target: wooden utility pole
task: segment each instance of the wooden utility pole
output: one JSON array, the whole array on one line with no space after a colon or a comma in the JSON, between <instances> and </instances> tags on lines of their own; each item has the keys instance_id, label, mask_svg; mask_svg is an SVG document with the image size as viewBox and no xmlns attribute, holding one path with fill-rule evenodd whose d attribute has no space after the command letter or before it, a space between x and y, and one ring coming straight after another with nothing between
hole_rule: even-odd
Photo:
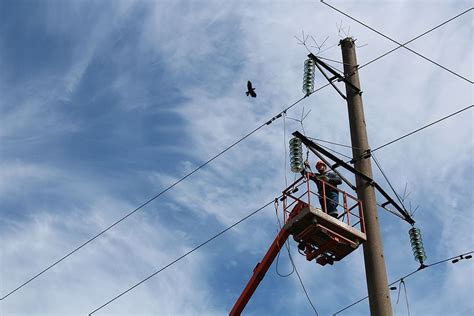
<instances>
[{"instance_id":1,"label":"wooden utility pole","mask_svg":"<svg viewBox=\"0 0 474 316\"><path fill-rule=\"evenodd\" d=\"M367 181L356 175L357 195L362 202L364 210L364 216L367 239L363 246L364 258L369 300L371 316L392 316L392 311L382 244L377 206L374 187ZM355 169L372 179L372 171L370 155L367 155L369 148L361 94L346 82L346 91L351 137L353 156L355 163ZM345 79L360 90L360 84L358 74L358 67L355 49L355 43L353 38L346 38L340 41L344 66Z\"/></svg>"}]
</instances>

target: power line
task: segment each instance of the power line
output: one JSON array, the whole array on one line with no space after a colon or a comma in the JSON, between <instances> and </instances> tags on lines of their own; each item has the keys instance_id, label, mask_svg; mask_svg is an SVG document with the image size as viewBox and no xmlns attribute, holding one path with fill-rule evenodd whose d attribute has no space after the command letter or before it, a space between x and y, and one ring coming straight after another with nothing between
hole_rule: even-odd
<instances>
[{"instance_id":1,"label":"power line","mask_svg":"<svg viewBox=\"0 0 474 316\"><path fill-rule=\"evenodd\" d=\"M410 316L410 311L409 307L408 298L406 287L406 285L404 281L404 279L400 279L398 295L397 300L397 305L399 302L400 294L402 286L403 285L405 297L406 304L408 315L409 316Z\"/></svg>"},{"instance_id":2,"label":"power line","mask_svg":"<svg viewBox=\"0 0 474 316\"><path fill-rule=\"evenodd\" d=\"M402 201L390 182L388 178L385 174L381 166L377 160L376 161L375 155L371 155L374 161L392 190L401 204L404 210L406 210L404 203ZM339 152L332 149L317 142L315 138L308 137L308 138L313 140L320 146L328 150L332 151L341 156L351 159L351 157ZM383 205L377 203L377 207L378 206L391 213L399 217L400 218L405 220L405 218L396 212L393 211L387 208ZM351 148L351 146L340 144L322 140L318 140L320 141L329 143L342 146Z\"/></svg>"},{"instance_id":3,"label":"power line","mask_svg":"<svg viewBox=\"0 0 474 316\"><path fill-rule=\"evenodd\" d=\"M340 64L344 65L345 63L340 61L324 57L320 56L316 56L320 59L329 61ZM335 69L334 67L333 69Z\"/></svg>"},{"instance_id":4,"label":"power line","mask_svg":"<svg viewBox=\"0 0 474 316\"><path fill-rule=\"evenodd\" d=\"M329 4L321 0L322 3L338 12L356 22L371 30L389 40L404 48L422 58L449 72L454 75L472 84L474 82L455 72L430 59L423 55L405 46L405 44L400 43L397 41L382 33L362 22L340 10ZM468 12L474 8L471 8L464 12Z\"/></svg>"},{"instance_id":5,"label":"power line","mask_svg":"<svg viewBox=\"0 0 474 316\"><path fill-rule=\"evenodd\" d=\"M299 273L293 260L290 252L288 252L290 260L295 270L297 276L304 292L307 299L316 315L319 316L319 314L316 309L311 300L305 287L301 277Z\"/></svg>"},{"instance_id":6,"label":"power line","mask_svg":"<svg viewBox=\"0 0 474 316\"><path fill-rule=\"evenodd\" d=\"M394 143L404 138L414 134L422 130L438 123L446 119L456 115L460 113L473 107L474 105L469 105L469 106L450 114L435 121L417 129L400 137L382 145L370 151L372 152L376 151L384 147Z\"/></svg>"},{"instance_id":7,"label":"power line","mask_svg":"<svg viewBox=\"0 0 474 316\"><path fill-rule=\"evenodd\" d=\"M307 138L312 140L314 141L327 143L343 147L350 148L352 148L361 149L359 148L348 145L338 143L330 141L320 139L316 138L311 138L313 137L306 136Z\"/></svg>"},{"instance_id":8,"label":"power line","mask_svg":"<svg viewBox=\"0 0 474 316\"><path fill-rule=\"evenodd\" d=\"M3 300L28 284L49 270L99 237L118 224L150 203L199 170L235 146L239 143L259 130L266 125L268 125L280 117L290 109L307 97L329 86L329 83L320 87L304 97L292 104L265 123L259 126L231 145L224 150L201 165L153 197L120 219L109 226L104 230L100 232L62 257L11 291L2 297L1 296L0 301ZM444 22L436 27L408 41L411 42L454 19L471 10L470 9ZM399 47L383 54L370 61L363 66L365 66L391 53L404 45L400 45ZM382 148L382 146L376 149ZM362 65L359 69L363 67Z\"/></svg>"},{"instance_id":9,"label":"power line","mask_svg":"<svg viewBox=\"0 0 474 316\"><path fill-rule=\"evenodd\" d=\"M398 43L399 46L396 47L377 57L373 59L359 67L358 66L358 70L359 70L368 65L388 55L402 47L403 47L407 49L410 49L404 46L426 35L452 21L456 19L473 9L471 8L470 8L447 20L428 30L417 36L402 44ZM319 58L343 64L345 63L341 62L327 58L323 57L319 57ZM322 2L327 5L331 7L331 6L321 1ZM343 14L346 14L344 13L338 10L340 12ZM467 80L467 79L463 77L463 79ZM471 84L472 82L468 80ZM337 10L336 8L333 9ZM334 67L331 68L335 69ZM448 71L450 71L449 68Z\"/></svg>"},{"instance_id":10,"label":"power line","mask_svg":"<svg viewBox=\"0 0 474 316\"><path fill-rule=\"evenodd\" d=\"M310 95L309 93L289 106L277 115L273 117L267 122L262 124L226 148L222 151L199 166L163 190L124 216L100 232L65 255L17 287L2 297L0 299L3 300L43 274L64 260L84 247L135 213L183 181L213 161L262 128L267 125L269 125L275 120L279 118L290 109ZM312 92L311 94L320 90L329 85L328 83Z\"/></svg>"},{"instance_id":11,"label":"power line","mask_svg":"<svg viewBox=\"0 0 474 316\"><path fill-rule=\"evenodd\" d=\"M372 157L374 161L392 190L405 210L404 204L388 179L379 163L373 154L373 152L391 144L413 134L433 125L442 121L448 118L458 114L474 106L473 104L469 106L464 108L426 125L416 130L402 136L385 144L378 147L370 151ZM308 137L310 139L321 142L324 142L349 148L353 148L350 146L341 144L314 138ZM321 144L318 145L332 151L340 155L350 159L350 157ZM393 214L403 219L400 215L388 209L381 205L377 205ZM345 163L354 162L361 158L360 157L357 159L351 159Z\"/></svg>"},{"instance_id":12,"label":"power line","mask_svg":"<svg viewBox=\"0 0 474 316\"><path fill-rule=\"evenodd\" d=\"M359 67L359 70L368 65L387 55L400 48L426 35L431 32L448 23L454 20L472 10L472 8L471 8L467 10L466 10L434 27L421 34L402 44L390 50L376 58L366 63Z\"/></svg>"},{"instance_id":13,"label":"power line","mask_svg":"<svg viewBox=\"0 0 474 316\"><path fill-rule=\"evenodd\" d=\"M434 125L440 122L458 114L469 109L473 107L474 105L470 105L466 107L455 112L445 116L437 120L419 128L415 130L397 138L371 150L368 152L372 153L378 150L394 143L402 139L412 135L424 129ZM354 163L360 159L364 158L369 153L365 153L363 155L348 161L345 162L348 163Z\"/></svg>"},{"instance_id":14,"label":"power line","mask_svg":"<svg viewBox=\"0 0 474 316\"><path fill-rule=\"evenodd\" d=\"M293 268L291 272L285 275L280 274L278 271L278 260L280 255L280 251L278 252L276 264L276 270L277 274L281 277L287 277L293 274L293 272L296 272L297 276L298 279L301 285L307 299L310 305L317 316L319 316L319 314L312 301L308 293L300 275L297 269L291 254L289 241L287 240L285 244L292 267ZM278 214L278 201L276 198L275 203L275 207L277 220L279 229L280 229L281 231L282 227Z\"/></svg>"},{"instance_id":15,"label":"power line","mask_svg":"<svg viewBox=\"0 0 474 316\"><path fill-rule=\"evenodd\" d=\"M127 290L122 293L103 305L89 314L90 315L95 312L104 307L113 301L117 299L131 290L144 282L162 271L171 265L175 263L194 251L203 246L207 243L219 236L236 225L270 204L270 202L264 206L246 217L240 221L234 224L205 242L198 246L192 250L156 272ZM449 117L457 114L471 107L471 106L456 112L436 121L425 126L398 139L397 140L401 139L423 129L441 121ZM295 267L290 253L290 259L292 263L294 269L297 274L304 291L313 309L317 313L317 312L309 297L299 274ZM457 256L452 258L432 264L426 266L428 267L459 257ZM386 144L375 149L374 151L394 142L394 141ZM392 186L386 176L385 177L391 188L394 190ZM391 285L399 281L400 279L391 284ZM357 302L357 303L365 299L364 297L363 299ZM411 274L405 276L404 278L411 275ZM382 173L383 173L382 169L379 167ZM397 197L399 196L394 191ZM376 162L377 166L380 165Z\"/></svg>"},{"instance_id":16,"label":"power line","mask_svg":"<svg viewBox=\"0 0 474 316\"><path fill-rule=\"evenodd\" d=\"M472 10L472 7L443 22L435 26L421 34L413 38L406 42L405 42L381 55L358 67L359 70L380 59L405 46L406 45L426 35L452 21L467 13ZM318 58L322 59L326 59L330 61L336 62L341 64L345 64L342 62L326 58L319 56Z\"/></svg>"},{"instance_id":17,"label":"power line","mask_svg":"<svg viewBox=\"0 0 474 316\"><path fill-rule=\"evenodd\" d=\"M376 165L387 182L393 192L402 206L405 211L406 211L405 205L404 204L402 200L399 196L389 180L385 173L380 164L376 158L375 155L372 154L371 156L374 161Z\"/></svg>"},{"instance_id":18,"label":"power line","mask_svg":"<svg viewBox=\"0 0 474 316\"><path fill-rule=\"evenodd\" d=\"M278 268L279 264L279 260L281 251L279 250L276 258L275 269L277 275L283 278L287 277L292 275L295 270L294 266L292 267L292 271L286 274L283 274L279 272ZM278 211L278 199L275 199L274 202L275 209L275 213L277 220L278 228L277 233L281 232L282 226L279 218ZM290 250L290 245L288 239L285 243L285 246L289 254Z\"/></svg>"},{"instance_id":19,"label":"power line","mask_svg":"<svg viewBox=\"0 0 474 316\"><path fill-rule=\"evenodd\" d=\"M289 186L288 185L287 172L287 156L286 133L286 113L284 113L283 116L283 136L284 154L284 167L285 187Z\"/></svg>"},{"instance_id":20,"label":"power line","mask_svg":"<svg viewBox=\"0 0 474 316\"><path fill-rule=\"evenodd\" d=\"M189 251L169 263L160 269L145 278L121 293L102 305L91 312L90 311L89 316L98 311L132 290L145 282L179 261L218 237L222 235L231 229L252 216L274 202L274 200L272 200L241 219L230 226L229 226L217 234L203 242ZM278 199L282 196L280 196L276 199Z\"/></svg>"},{"instance_id":21,"label":"power line","mask_svg":"<svg viewBox=\"0 0 474 316\"><path fill-rule=\"evenodd\" d=\"M337 151L329 147L322 144L316 142L318 145L326 149L346 158L351 159L351 157L347 155Z\"/></svg>"},{"instance_id":22,"label":"power line","mask_svg":"<svg viewBox=\"0 0 474 316\"><path fill-rule=\"evenodd\" d=\"M422 37L452 21L467 13L473 9L470 8L441 23L419 35L402 44L391 50L390 50L383 54L373 59L359 67L358 68L359 70L366 66L380 59L385 56L386 56L404 46ZM439 122L449 117L465 110L473 105L461 110L430 124L401 137L383 145L371 151L372 152L388 145L410 135ZM327 141L319 139L313 138L308 137L308 138L319 141L350 148L354 148L351 146L345 145ZM347 162L354 162L358 159L353 159ZM320 1L325 4L332 7L323 1ZM340 12L344 15L346 13ZM335 8L335 10L340 11ZM331 60L335 62L337 61Z\"/></svg>"},{"instance_id":23,"label":"power line","mask_svg":"<svg viewBox=\"0 0 474 316\"><path fill-rule=\"evenodd\" d=\"M450 117L458 114L474 106L474 105L471 105L458 111L448 115L438 120L428 124L418 129L389 142L374 149L369 151L376 164L392 190L393 191L405 210L406 209L403 203L393 187L373 154L373 152L391 144L413 134L424 129L442 121ZM403 219L400 215L387 208L382 205L377 205L393 214ZM358 160L365 156L365 154L355 159L351 159L345 163L354 163Z\"/></svg>"},{"instance_id":24,"label":"power line","mask_svg":"<svg viewBox=\"0 0 474 316\"><path fill-rule=\"evenodd\" d=\"M417 269L417 270L413 271L391 283L388 285L390 286L402 280L406 279L414 274L418 272L442 263L453 260L454 259L461 259L465 256L474 253L474 251L469 251L469 252L462 254L449 258L441 260L432 264L426 265ZM366 296L336 312L332 315L334 316L361 302L368 298L368 296Z\"/></svg>"}]
</instances>

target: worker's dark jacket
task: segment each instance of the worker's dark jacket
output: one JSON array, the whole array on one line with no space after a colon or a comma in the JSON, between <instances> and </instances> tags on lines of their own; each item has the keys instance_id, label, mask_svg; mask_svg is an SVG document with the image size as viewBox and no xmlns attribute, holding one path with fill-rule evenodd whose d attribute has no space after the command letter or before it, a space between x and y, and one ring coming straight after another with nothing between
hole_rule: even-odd
<instances>
[{"instance_id":1,"label":"worker's dark jacket","mask_svg":"<svg viewBox=\"0 0 474 316\"><path fill-rule=\"evenodd\" d=\"M309 178L317 184L320 203L322 209L324 209L323 186L322 182L319 178L325 176L329 179L325 182L327 182L335 187L343 182L342 181L341 178L335 173L331 171L328 171L322 174L318 173L314 174L315 173L309 173ZM324 185L325 189L327 212L329 214L337 214L337 207L339 199L339 191L328 185Z\"/></svg>"}]
</instances>

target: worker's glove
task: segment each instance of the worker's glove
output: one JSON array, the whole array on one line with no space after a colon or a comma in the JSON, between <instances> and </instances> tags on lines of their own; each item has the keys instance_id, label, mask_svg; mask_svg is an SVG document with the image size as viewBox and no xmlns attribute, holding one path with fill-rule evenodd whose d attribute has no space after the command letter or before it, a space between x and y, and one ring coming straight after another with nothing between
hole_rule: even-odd
<instances>
[{"instance_id":1,"label":"worker's glove","mask_svg":"<svg viewBox=\"0 0 474 316\"><path fill-rule=\"evenodd\" d=\"M335 175L331 175L333 176L329 177L329 182L334 185L337 185L341 183L341 179L337 176Z\"/></svg>"},{"instance_id":2,"label":"worker's glove","mask_svg":"<svg viewBox=\"0 0 474 316\"><path fill-rule=\"evenodd\" d=\"M329 180L329 178L325 175L320 175L316 178L321 181L328 182Z\"/></svg>"}]
</instances>

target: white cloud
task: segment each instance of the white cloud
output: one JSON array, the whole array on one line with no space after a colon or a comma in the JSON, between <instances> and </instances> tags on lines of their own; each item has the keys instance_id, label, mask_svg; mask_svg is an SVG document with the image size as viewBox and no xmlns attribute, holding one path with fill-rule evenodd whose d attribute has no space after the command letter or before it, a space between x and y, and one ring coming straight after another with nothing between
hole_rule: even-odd
<instances>
[{"instance_id":1,"label":"white cloud","mask_svg":"<svg viewBox=\"0 0 474 316\"><path fill-rule=\"evenodd\" d=\"M31 315L56 314L83 315L125 289L190 249L174 232L159 224L149 225L144 218L137 217L126 224L117 227L47 272L50 276L42 275L27 287L14 294L2 303L2 312L11 315ZM99 201L89 210L81 210L74 217L70 214L54 214L51 210L32 215L30 219L10 228L2 235L2 269L3 281L2 292L9 290L44 267L81 242L85 237L93 234L101 229L102 223L107 224L114 220L116 209L125 209L127 206L117 201ZM211 272L205 268L207 259L197 252L192 259L184 260L138 288L135 293L123 297L109 307L104 309L104 313L125 314L147 313L153 311L165 314L192 314L196 312L212 311L212 297L206 289L206 275ZM31 297L28 304L22 304L25 295ZM198 289L190 285L199 285ZM102 219L98 221L98 213Z\"/></svg>"},{"instance_id":2,"label":"white cloud","mask_svg":"<svg viewBox=\"0 0 474 316\"><path fill-rule=\"evenodd\" d=\"M347 25L360 44L370 45L356 49L361 65L390 49L394 44L342 17L317 1L237 3L160 1L152 3L121 2L112 13L112 22L94 20L96 34L77 33L77 46L85 45L84 51L75 50L76 61L62 70L64 82L46 77L44 86L34 82L17 107L3 114L2 143L39 134L34 122L52 132L42 134L45 138L83 128L62 120L65 109L54 109L46 116L43 106L52 100L66 100L76 89L102 41L107 41L136 8L145 8L139 30L120 39L126 46L134 35L140 40L117 54L112 64L118 66L130 53L135 59L152 60L155 55L166 67L157 67L184 97L169 111L183 119L174 133L187 148L173 151L173 166L154 165L145 156L126 157L137 169L123 171L119 178L109 166L116 160L97 161L97 168L72 170L38 161L33 157L19 157L20 150L10 147L8 160L3 161L0 193L10 198L22 194L43 193L54 186L73 207L65 209L48 200L34 208L24 208L25 218L3 218L9 226L2 234L2 294L133 209L144 194L161 191L301 97L303 62L307 53L293 38L303 30L320 40L330 35L327 46L338 43L337 24ZM191 176L156 201L2 302L1 311L13 315L83 315L104 302L280 194L285 184L283 121L281 117ZM399 193L408 181L411 201L422 206L415 217L423 234L430 263L472 248L472 184L473 118L470 110L375 152L386 173ZM274 209L270 206L225 235L232 242L223 246L218 240L177 263L96 314L224 314L233 302L229 295L240 292L240 286L252 272L241 267L256 265L276 234ZM373 148L472 103L472 86L403 49L399 50L360 71L369 140ZM474 287L469 260L454 265L444 264L421 271L406 281L412 314L442 315L454 311L445 306L457 305L459 315L474 311L468 296ZM341 7L400 41L409 39L462 10L463 3L439 2L435 4L400 2L350 2ZM321 267L294 253L296 264L320 313L330 314L366 294L362 249L335 265ZM313 95L288 112L289 117L300 117L303 106L312 112L304 122L308 136L349 144L346 103L330 86ZM472 49L466 51L464 43L471 30L466 25L467 15L409 46L433 59L472 78ZM249 304L248 313L276 313L285 307L296 314L311 313L296 276L282 280L269 271L254 300L264 305ZM381 219L388 275L390 281L415 269L407 234L409 226L390 214L382 213ZM135 109L146 111L156 96L139 85L140 62L137 70L118 72L110 84L118 93L119 110L132 117ZM79 16L53 32L73 35L81 25ZM91 11L86 5L62 5L66 17ZM167 148L175 148L171 140L163 137L153 144L164 157ZM245 98L245 82L252 79L259 95L256 99ZM367 314L367 300L345 314ZM338 46L322 55L340 60ZM300 126L288 119L286 137ZM379 171L374 171L375 179L389 191ZM122 125L122 136L139 132ZM233 286L226 288L214 281L215 276ZM289 262L282 257L281 269L288 272ZM48 16L52 27L60 16ZM326 83L318 73L317 86ZM397 313L404 313L404 306L395 306ZM187 219L196 221L189 230ZM122 141L111 138L110 145ZM155 140L162 134L150 134ZM331 145L335 150L349 151Z\"/></svg>"}]
</instances>

